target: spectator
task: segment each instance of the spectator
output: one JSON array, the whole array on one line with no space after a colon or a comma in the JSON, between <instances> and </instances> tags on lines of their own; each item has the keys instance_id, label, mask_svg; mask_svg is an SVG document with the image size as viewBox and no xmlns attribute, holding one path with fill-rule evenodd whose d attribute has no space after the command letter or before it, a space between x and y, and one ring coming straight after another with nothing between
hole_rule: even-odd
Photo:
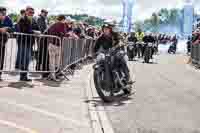
<instances>
[{"instance_id":1,"label":"spectator","mask_svg":"<svg viewBox=\"0 0 200 133\"><path fill-rule=\"evenodd\" d=\"M80 33L82 33L81 29L78 27L77 29L76 27L73 31L74 33L79 39L83 39L85 37Z\"/></svg>"},{"instance_id":2,"label":"spectator","mask_svg":"<svg viewBox=\"0 0 200 133\"><path fill-rule=\"evenodd\" d=\"M19 22L17 24L17 28L16 30L21 33L30 34L30 35L19 35L17 38L18 50L17 54L16 69L19 69L23 71L28 71L28 67L31 59L33 44L34 46L35 39L32 35L31 37L32 34L34 34L34 30L38 30L39 29L34 19L33 20L34 10L32 7L27 7L26 10L25 16L20 18ZM27 72L23 72L21 73L20 74L20 80L23 81L30 81L32 80L28 79L28 75Z\"/></svg>"},{"instance_id":3,"label":"spectator","mask_svg":"<svg viewBox=\"0 0 200 133\"><path fill-rule=\"evenodd\" d=\"M131 42L137 43L136 42L138 41L136 36L134 32L132 32L130 36L129 38L128 36L128 41Z\"/></svg>"},{"instance_id":4,"label":"spectator","mask_svg":"<svg viewBox=\"0 0 200 133\"><path fill-rule=\"evenodd\" d=\"M50 71L54 71L59 69L60 63L60 48L62 44L61 45L59 39L55 38L54 39L50 39L49 42L49 46L48 50L49 50L50 61L49 65ZM62 38L66 36L67 30L67 26L65 22L65 16L63 15L59 15L57 19L57 22L53 24L53 25L48 28L47 33L47 34L56 36L60 38L62 41ZM53 73L50 78L51 78L51 80L57 81L57 77L58 78L55 73Z\"/></svg>"},{"instance_id":5,"label":"spectator","mask_svg":"<svg viewBox=\"0 0 200 133\"><path fill-rule=\"evenodd\" d=\"M1 7L0 10L0 70L3 70L4 59L5 53L5 45L8 40L8 36L7 32L11 31L12 27L13 27L13 23L11 19L7 16L6 15L6 8ZM0 81L2 81L2 74L0 71Z\"/></svg>"},{"instance_id":6,"label":"spectator","mask_svg":"<svg viewBox=\"0 0 200 133\"><path fill-rule=\"evenodd\" d=\"M15 30L19 31L17 30L18 28L17 24L21 18L25 17L25 15L26 11L23 9L21 10L20 11L20 15L17 19L17 23L14 23L14 26Z\"/></svg>"},{"instance_id":7,"label":"spectator","mask_svg":"<svg viewBox=\"0 0 200 133\"><path fill-rule=\"evenodd\" d=\"M46 37L40 37L37 44L38 44L38 54L37 59L36 70L41 71L49 71L49 61L48 44L48 38ZM45 32L47 29L47 20L48 22L47 18L48 12L49 11L42 9L38 19L37 21L39 28L39 30L44 34L48 34ZM44 78L48 78L49 74L50 73L43 73L42 76Z\"/></svg>"},{"instance_id":8,"label":"spectator","mask_svg":"<svg viewBox=\"0 0 200 133\"><path fill-rule=\"evenodd\" d=\"M25 17L26 15L31 22L31 26L34 33L39 33L36 31L39 31L39 27L35 18L33 18L34 14L35 14L34 10L35 9L29 6L27 6L25 14Z\"/></svg>"},{"instance_id":9,"label":"spectator","mask_svg":"<svg viewBox=\"0 0 200 133\"><path fill-rule=\"evenodd\" d=\"M26 12L23 8L20 12L20 16L23 17L26 15Z\"/></svg>"},{"instance_id":10,"label":"spectator","mask_svg":"<svg viewBox=\"0 0 200 133\"><path fill-rule=\"evenodd\" d=\"M68 29L67 27L67 32L72 32L73 30L73 22L68 22L67 25Z\"/></svg>"},{"instance_id":11,"label":"spectator","mask_svg":"<svg viewBox=\"0 0 200 133\"><path fill-rule=\"evenodd\" d=\"M89 28L87 32L87 35L92 38L95 38L94 29L93 28Z\"/></svg>"},{"instance_id":12,"label":"spectator","mask_svg":"<svg viewBox=\"0 0 200 133\"><path fill-rule=\"evenodd\" d=\"M42 34L47 28L48 20L47 19L48 11L43 9L41 11L41 15L40 13L38 20L37 19L37 23L39 27L39 29L41 32Z\"/></svg>"},{"instance_id":13,"label":"spectator","mask_svg":"<svg viewBox=\"0 0 200 133\"><path fill-rule=\"evenodd\" d=\"M193 32L192 37L192 44L194 45L198 45L200 42L200 30L198 29L197 29Z\"/></svg>"}]
</instances>

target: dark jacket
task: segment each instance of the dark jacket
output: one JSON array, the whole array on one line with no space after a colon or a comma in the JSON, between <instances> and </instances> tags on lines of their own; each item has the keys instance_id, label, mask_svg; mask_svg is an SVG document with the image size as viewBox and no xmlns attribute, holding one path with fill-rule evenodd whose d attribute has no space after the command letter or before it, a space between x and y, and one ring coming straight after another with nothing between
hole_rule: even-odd
<instances>
[{"instance_id":1,"label":"dark jacket","mask_svg":"<svg viewBox=\"0 0 200 133\"><path fill-rule=\"evenodd\" d=\"M13 23L10 17L6 16L4 20L4 21L1 22L0 20L0 28L6 27L13 28Z\"/></svg>"},{"instance_id":2,"label":"dark jacket","mask_svg":"<svg viewBox=\"0 0 200 133\"><path fill-rule=\"evenodd\" d=\"M148 36L144 36L143 40L145 44L146 43L155 43L156 41L154 37L149 35Z\"/></svg>"},{"instance_id":3,"label":"dark jacket","mask_svg":"<svg viewBox=\"0 0 200 133\"><path fill-rule=\"evenodd\" d=\"M58 22L50 26L47 30L47 34L50 35L56 36L60 38L62 40L63 37L67 36L66 33L67 33L67 29L66 24L65 24L61 22ZM49 41L49 43L51 43L58 46L60 45L60 43L59 39L55 38L50 38Z\"/></svg>"},{"instance_id":4,"label":"dark jacket","mask_svg":"<svg viewBox=\"0 0 200 133\"><path fill-rule=\"evenodd\" d=\"M9 18L11 17L6 16L4 20L5 21L0 21L0 28L6 28L4 27L10 28L11 31L13 28L13 23L11 19ZM8 40L8 34L6 33L0 33L0 45L5 45L5 44Z\"/></svg>"},{"instance_id":5,"label":"dark jacket","mask_svg":"<svg viewBox=\"0 0 200 133\"><path fill-rule=\"evenodd\" d=\"M129 42L132 42L136 43L138 41L136 37L134 36L130 36L128 39Z\"/></svg>"},{"instance_id":6,"label":"dark jacket","mask_svg":"<svg viewBox=\"0 0 200 133\"><path fill-rule=\"evenodd\" d=\"M37 23L37 22L36 18L33 18L32 20L31 27L32 25L32 30L40 31L40 29Z\"/></svg>"},{"instance_id":7,"label":"dark jacket","mask_svg":"<svg viewBox=\"0 0 200 133\"><path fill-rule=\"evenodd\" d=\"M27 48L31 47L34 43L35 42L35 38L32 36L31 35L32 33L33 35L33 30L34 28L31 22L28 18L27 16L21 18L20 19L16 26L17 29L15 30L18 32L26 34L24 35L18 35L17 38L18 45L22 45L26 44ZM30 35L28 35L29 33Z\"/></svg>"},{"instance_id":8,"label":"dark jacket","mask_svg":"<svg viewBox=\"0 0 200 133\"><path fill-rule=\"evenodd\" d=\"M104 34L98 38L95 45L94 51L95 53L99 51L102 46L103 50L108 50L108 49L113 47L113 43L112 36L105 36Z\"/></svg>"},{"instance_id":9,"label":"dark jacket","mask_svg":"<svg viewBox=\"0 0 200 133\"><path fill-rule=\"evenodd\" d=\"M47 25L46 18L42 16L38 16L40 17L37 19L37 22L39 29L42 33L47 29Z\"/></svg>"},{"instance_id":10,"label":"dark jacket","mask_svg":"<svg viewBox=\"0 0 200 133\"><path fill-rule=\"evenodd\" d=\"M114 46L118 45L120 40L119 35L118 33L114 32L112 32L111 36L107 36L103 34L97 39L94 50L95 53L98 52L101 47L104 49L102 50L108 50Z\"/></svg>"}]
</instances>

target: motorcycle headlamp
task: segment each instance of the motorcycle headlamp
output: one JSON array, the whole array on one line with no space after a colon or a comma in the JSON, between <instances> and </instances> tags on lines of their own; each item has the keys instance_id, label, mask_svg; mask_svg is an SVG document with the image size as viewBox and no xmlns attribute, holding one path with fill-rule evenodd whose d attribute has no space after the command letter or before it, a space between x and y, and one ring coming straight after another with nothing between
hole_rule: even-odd
<instances>
[{"instance_id":1,"label":"motorcycle headlamp","mask_svg":"<svg viewBox=\"0 0 200 133\"><path fill-rule=\"evenodd\" d=\"M97 59L97 62L104 60L105 60L105 54L101 53L99 54L98 55L96 61Z\"/></svg>"}]
</instances>

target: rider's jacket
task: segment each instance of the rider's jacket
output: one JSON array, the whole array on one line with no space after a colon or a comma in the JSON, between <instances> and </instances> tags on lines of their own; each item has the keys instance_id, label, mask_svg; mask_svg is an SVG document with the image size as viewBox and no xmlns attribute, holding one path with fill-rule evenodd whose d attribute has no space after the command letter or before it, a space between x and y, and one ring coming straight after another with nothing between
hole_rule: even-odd
<instances>
[{"instance_id":1,"label":"rider's jacket","mask_svg":"<svg viewBox=\"0 0 200 133\"><path fill-rule=\"evenodd\" d=\"M129 38L128 36L128 41L131 42L137 43L135 42L139 41L136 39L138 38L134 36L130 36Z\"/></svg>"},{"instance_id":2,"label":"rider's jacket","mask_svg":"<svg viewBox=\"0 0 200 133\"><path fill-rule=\"evenodd\" d=\"M113 32L110 36L108 36L104 34L103 34L97 39L94 50L95 53L99 51L101 47L102 48L104 49L102 50L107 50L113 47L114 46L118 45L120 40L119 37L118 33Z\"/></svg>"},{"instance_id":3,"label":"rider's jacket","mask_svg":"<svg viewBox=\"0 0 200 133\"><path fill-rule=\"evenodd\" d=\"M145 35L144 32L139 33L138 31L136 34L137 41L138 40L140 42L142 42Z\"/></svg>"},{"instance_id":4,"label":"rider's jacket","mask_svg":"<svg viewBox=\"0 0 200 133\"><path fill-rule=\"evenodd\" d=\"M145 35L143 39L144 43L155 43L156 41L154 37L149 35L146 36Z\"/></svg>"}]
</instances>

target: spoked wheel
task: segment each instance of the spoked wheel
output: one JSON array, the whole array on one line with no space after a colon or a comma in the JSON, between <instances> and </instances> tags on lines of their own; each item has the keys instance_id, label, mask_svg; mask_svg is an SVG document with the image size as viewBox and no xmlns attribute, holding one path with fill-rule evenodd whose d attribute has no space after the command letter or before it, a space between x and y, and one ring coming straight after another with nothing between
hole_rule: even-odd
<instances>
[{"instance_id":1,"label":"spoked wheel","mask_svg":"<svg viewBox=\"0 0 200 133\"><path fill-rule=\"evenodd\" d=\"M112 102L113 100L113 95L112 88L107 88L106 85L107 87L105 79L105 73L104 71L96 70L94 72L94 83L98 94L104 102Z\"/></svg>"}]
</instances>

